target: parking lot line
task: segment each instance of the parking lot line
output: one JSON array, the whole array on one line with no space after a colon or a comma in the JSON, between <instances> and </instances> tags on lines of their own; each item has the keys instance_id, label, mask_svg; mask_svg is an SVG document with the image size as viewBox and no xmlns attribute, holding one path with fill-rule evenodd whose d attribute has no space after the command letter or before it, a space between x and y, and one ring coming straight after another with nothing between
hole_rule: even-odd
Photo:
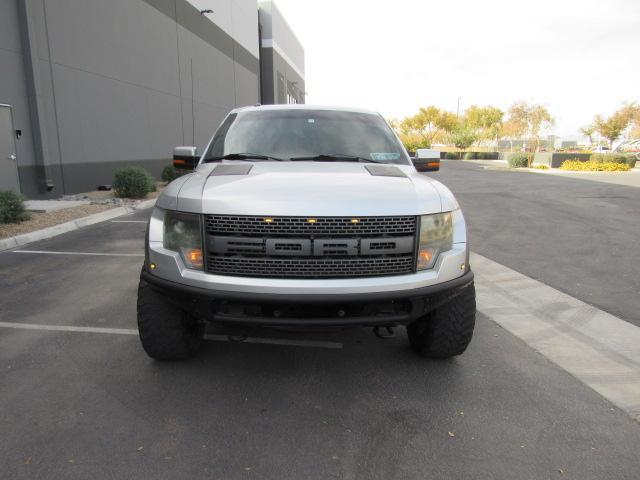
<instances>
[{"instance_id":1,"label":"parking lot line","mask_svg":"<svg viewBox=\"0 0 640 480\"><path fill-rule=\"evenodd\" d=\"M475 273L478 310L512 334L584 383L640 422L640 381L640 328L531 278L477 254L472 254L471 261Z\"/></svg>"},{"instance_id":2,"label":"parking lot line","mask_svg":"<svg viewBox=\"0 0 640 480\"><path fill-rule=\"evenodd\" d=\"M138 329L109 328L101 327L75 326L53 325L34 324L13 322L0 322L0 327L4 328L32 330L51 331L76 332L89 333L109 334L126 335L138 335Z\"/></svg>"},{"instance_id":3,"label":"parking lot line","mask_svg":"<svg viewBox=\"0 0 640 480\"><path fill-rule=\"evenodd\" d=\"M47 331L86 333L103 334L128 335L138 335L138 329L133 329L100 327L57 325L32 324L28 323L10 322L2 322L0 324L0 328ZM237 343L245 343L275 345L305 347L333 349L339 349L343 348L343 344L339 342L292 339L260 337L248 337ZM236 343L232 341L227 335L207 334L205 340Z\"/></svg>"},{"instance_id":4,"label":"parking lot line","mask_svg":"<svg viewBox=\"0 0 640 480\"><path fill-rule=\"evenodd\" d=\"M8 253L35 254L41 254L64 255L77 255L81 256L83 255L90 256L133 257L144 257L144 253L111 253L89 252L60 251L29 250L13 250Z\"/></svg>"}]
</instances>

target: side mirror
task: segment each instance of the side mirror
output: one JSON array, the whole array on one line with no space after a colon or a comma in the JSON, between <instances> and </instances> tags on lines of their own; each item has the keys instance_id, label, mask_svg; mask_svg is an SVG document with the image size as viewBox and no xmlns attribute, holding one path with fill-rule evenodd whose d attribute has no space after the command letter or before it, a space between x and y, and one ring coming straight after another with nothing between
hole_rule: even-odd
<instances>
[{"instance_id":1,"label":"side mirror","mask_svg":"<svg viewBox=\"0 0 640 480\"><path fill-rule=\"evenodd\" d=\"M194 170L198 162L199 158L196 146L179 146L174 148L173 153L173 164L175 168L185 170Z\"/></svg>"},{"instance_id":2,"label":"side mirror","mask_svg":"<svg viewBox=\"0 0 640 480\"><path fill-rule=\"evenodd\" d=\"M412 160L415 168L420 172L438 171L440 167L440 151L429 149L418 149L415 156Z\"/></svg>"}]
</instances>

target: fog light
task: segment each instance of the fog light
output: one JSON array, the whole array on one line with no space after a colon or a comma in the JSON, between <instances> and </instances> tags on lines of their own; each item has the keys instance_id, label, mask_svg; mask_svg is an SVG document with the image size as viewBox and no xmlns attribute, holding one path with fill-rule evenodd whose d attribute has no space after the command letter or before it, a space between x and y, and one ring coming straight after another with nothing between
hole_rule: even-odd
<instances>
[{"instance_id":1,"label":"fog light","mask_svg":"<svg viewBox=\"0 0 640 480\"><path fill-rule=\"evenodd\" d=\"M155 270L157 267L158 266L154 263L150 263L149 266L151 270Z\"/></svg>"}]
</instances>

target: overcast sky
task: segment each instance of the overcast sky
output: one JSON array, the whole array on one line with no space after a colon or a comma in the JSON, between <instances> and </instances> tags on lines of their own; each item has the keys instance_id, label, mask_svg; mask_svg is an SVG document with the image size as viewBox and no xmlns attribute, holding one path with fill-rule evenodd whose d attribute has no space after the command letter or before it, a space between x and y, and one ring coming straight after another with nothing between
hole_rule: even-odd
<instances>
[{"instance_id":1,"label":"overcast sky","mask_svg":"<svg viewBox=\"0 0 640 480\"><path fill-rule=\"evenodd\" d=\"M461 96L461 110L470 105L495 105L505 110L516 100L523 99L546 105L556 119L556 134L575 138L579 127L590 122L596 113L610 114L624 101L640 101L640 0L451 0L439 1L417 0L275 0L305 48L307 103L359 106L378 110L388 117L400 117L414 112L421 106L433 104L454 112Z\"/></svg>"}]
</instances>

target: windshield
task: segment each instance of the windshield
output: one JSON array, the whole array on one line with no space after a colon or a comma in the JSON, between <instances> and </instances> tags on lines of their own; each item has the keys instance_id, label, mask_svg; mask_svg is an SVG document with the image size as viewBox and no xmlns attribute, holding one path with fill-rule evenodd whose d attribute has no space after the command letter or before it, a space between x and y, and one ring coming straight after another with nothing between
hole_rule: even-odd
<instances>
[{"instance_id":1,"label":"windshield","mask_svg":"<svg viewBox=\"0 0 640 480\"><path fill-rule=\"evenodd\" d=\"M284 159L329 155L358 157L380 163L401 164L409 164L409 160L403 148L388 125L379 115L363 113L323 110L264 110L243 112L229 115L217 131L209 149L205 154L204 161L219 158L230 154L249 153Z\"/></svg>"}]
</instances>

